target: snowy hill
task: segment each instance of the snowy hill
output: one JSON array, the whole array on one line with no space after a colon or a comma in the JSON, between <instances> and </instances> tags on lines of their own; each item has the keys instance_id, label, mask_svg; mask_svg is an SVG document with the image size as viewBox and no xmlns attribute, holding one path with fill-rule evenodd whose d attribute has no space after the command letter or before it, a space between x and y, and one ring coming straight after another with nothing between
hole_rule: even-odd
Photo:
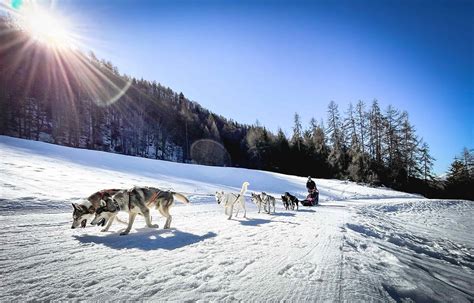
<instances>
[{"instance_id":1,"label":"snowy hill","mask_svg":"<svg viewBox=\"0 0 474 303\"><path fill-rule=\"evenodd\" d=\"M263 301L271 300L308 301L398 301L407 300L437 302L469 302L473 300L474 242L472 237L474 205L471 201L428 200L418 196L381 188L373 188L337 180L316 179L321 195L321 206L313 208L302 207L299 211L285 211L280 201L275 215L260 214L247 198L248 219L238 218L228 221L212 195L216 190L239 191L243 181L250 181L249 191L266 191L277 196L288 190L301 198L305 196L305 178L249 169L212 167L175 163L65 147L0 136L1 170L0 224L1 254L0 301L49 300L191 300L217 301L226 300ZM125 227L116 222L106 234L93 226L71 230L72 202L78 202L97 190L107 188L127 188L134 185L148 185L185 193L191 200L190 207L179 204L172 209L173 221L171 230L145 228L143 219L137 219L129 236L117 235ZM152 219L162 226L164 220L153 210Z\"/></svg>"}]
</instances>

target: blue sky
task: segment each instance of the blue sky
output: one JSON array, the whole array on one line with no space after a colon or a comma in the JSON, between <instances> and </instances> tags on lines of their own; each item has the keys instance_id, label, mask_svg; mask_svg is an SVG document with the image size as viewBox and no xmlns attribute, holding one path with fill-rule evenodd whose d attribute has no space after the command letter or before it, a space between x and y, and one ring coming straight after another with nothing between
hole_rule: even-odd
<instances>
[{"instance_id":1,"label":"blue sky","mask_svg":"<svg viewBox=\"0 0 474 303\"><path fill-rule=\"evenodd\" d=\"M474 27L474 5L472 1L367 1L363 0L349 1L180 1L176 0L162 1L114 1L70 0L57 3L58 9L77 23L87 48L93 49L99 57L111 60L123 72L138 78L157 81L176 90L214 112L243 123L254 123L257 119L271 130L281 127L287 134L291 133L294 112L298 112L306 125L313 116L318 120L325 119L328 103L333 99L344 112L349 102L363 100L369 105L375 97L385 109L390 103L399 109L408 111L418 133L430 146L432 154L437 160L434 169L436 173L444 173L455 155L459 154L464 146L474 148Z\"/></svg>"}]
</instances>

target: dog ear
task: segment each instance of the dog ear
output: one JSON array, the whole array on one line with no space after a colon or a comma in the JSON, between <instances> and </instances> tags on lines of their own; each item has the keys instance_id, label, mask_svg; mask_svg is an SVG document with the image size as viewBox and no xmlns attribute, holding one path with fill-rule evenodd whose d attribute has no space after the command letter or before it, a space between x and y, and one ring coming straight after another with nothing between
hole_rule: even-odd
<instances>
[{"instance_id":1,"label":"dog ear","mask_svg":"<svg viewBox=\"0 0 474 303\"><path fill-rule=\"evenodd\" d=\"M78 209L78 205L76 203L72 203L72 208L73 206L74 210L77 210Z\"/></svg>"}]
</instances>

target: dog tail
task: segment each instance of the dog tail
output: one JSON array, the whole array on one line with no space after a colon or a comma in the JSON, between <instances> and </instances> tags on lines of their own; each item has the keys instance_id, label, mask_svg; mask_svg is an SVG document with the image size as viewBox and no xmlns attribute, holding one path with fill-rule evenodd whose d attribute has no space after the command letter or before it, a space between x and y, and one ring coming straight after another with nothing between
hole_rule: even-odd
<instances>
[{"instance_id":1,"label":"dog tail","mask_svg":"<svg viewBox=\"0 0 474 303\"><path fill-rule=\"evenodd\" d=\"M242 185L241 192L240 190L240 195L242 195L243 196L247 190L248 186L250 185L249 182L245 181Z\"/></svg>"},{"instance_id":2,"label":"dog tail","mask_svg":"<svg viewBox=\"0 0 474 303\"><path fill-rule=\"evenodd\" d=\"M173 194L172 192L173 196L182 202L186 204L189 204L190 202L185 196L179 193L177 193L173 192Z\"/></svg>"}]
</instances>

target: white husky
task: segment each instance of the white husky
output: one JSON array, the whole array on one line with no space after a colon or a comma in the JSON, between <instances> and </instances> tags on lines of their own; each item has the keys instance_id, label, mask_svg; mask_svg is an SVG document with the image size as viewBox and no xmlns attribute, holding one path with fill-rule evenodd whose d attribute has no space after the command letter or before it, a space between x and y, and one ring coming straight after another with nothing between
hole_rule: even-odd
<instances>
[{"instance_id":1,"label":"white husky","mask_svg":"<svg viewBox=\"0 0 474 303\"><path fill-rule=\"evenodd\" d=\"M234 193L216 192L215 197L218 204L222 204L225 208L225 215L229 215L228 219L231 219L233 213L234 205L237 209L236 217L238 214L240 209L243 209L244 213L244 218L246 218L245 198L244 195L247 189L250 184L247 182L243 182L241 190L239 194Z\"/></svg>"}]
</instances>

